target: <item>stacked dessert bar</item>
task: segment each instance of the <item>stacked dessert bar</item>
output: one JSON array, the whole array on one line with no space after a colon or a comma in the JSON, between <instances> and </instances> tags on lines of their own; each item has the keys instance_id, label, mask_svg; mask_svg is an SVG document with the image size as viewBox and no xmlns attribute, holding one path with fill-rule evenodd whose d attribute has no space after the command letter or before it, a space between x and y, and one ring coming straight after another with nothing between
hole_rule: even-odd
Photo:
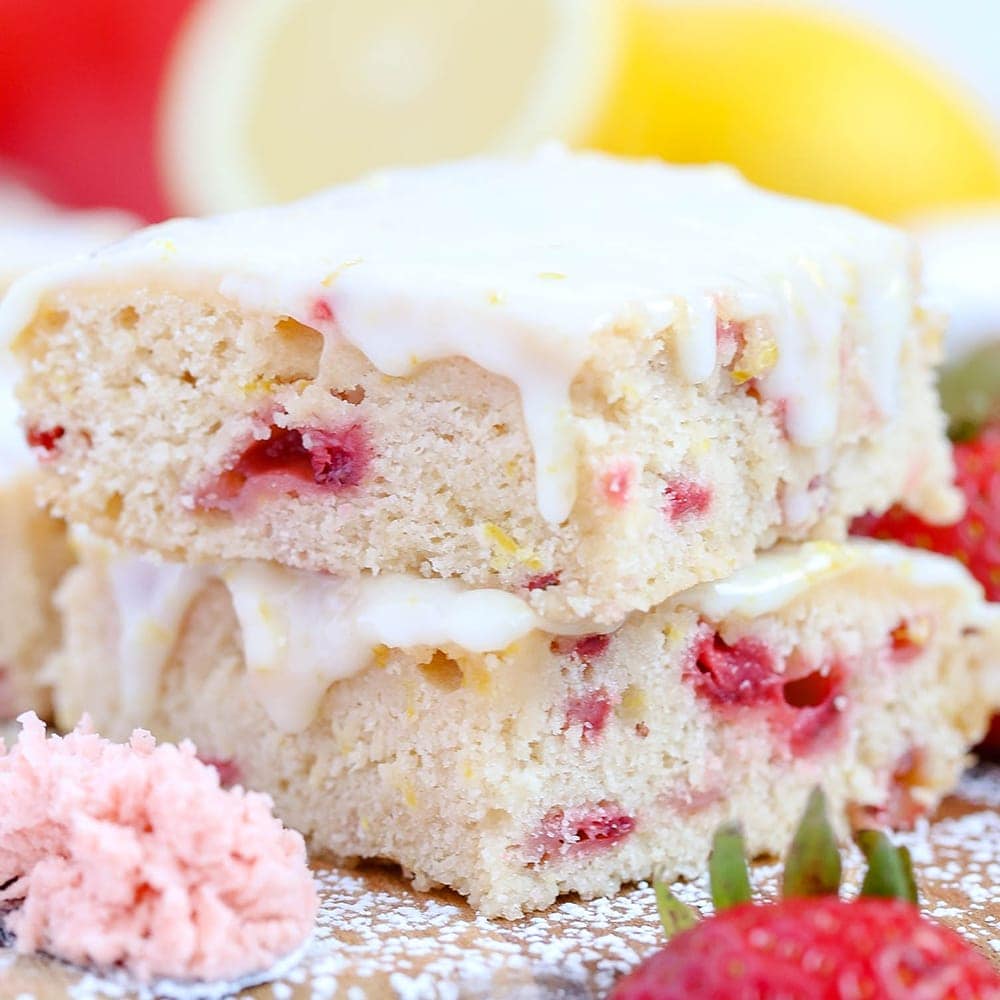
<instances>
[{"instance_id":1,"label":"stacked dessert bar","mask_svg":"<svg viewBox=\"0 0 1000 1000\"><path fill-rule=\"evenodd\" d=\"M48 690L40 675L42 663L58 642L59 620L51 599L54 590L72 559L63 524L40 510L34 500L35 464L18 423L13 390L15 371L13 361L0 344L0 723L31 707L44 716L50 711ZM131 220L122 214L108 212L62 213L24 189L0 178L0 297L15 278L33 268L92 248L120 236L130 227Z\"/></svg>"},{"instance_id":2,"label":"stacked dessert bar","mask_svg":"<svg viewBox=\"0 0 1000 1000\"><path fill-rule=\"evenodd\" d=\"M848 212L762 193L724 169L681 168L548 150L528 160L478 161L386 174L285 207L155 227L93 257L24 278L4 303L3 324L25 369L19 397L43 468L41 492L54 511L74 523L80 560L60 592L67 635L51 667L62 721L87 711L109 736L143 724L164 738L190 737L234 779L272 793L283 818L335 855L396 860L419 886L449 884L487 915L514 916L567 892L611 893L624 881L698 871L718 821L739 814L755 851L780 851L813 784L822 781L842 823L910 822L950 788L999 693L990 654L1000 630L977 585L957 562L889 545L843 539L852 517L902 501L931 522L960 513L932 380L940 330L923 310L913 249L902 234Z\"/></svg>"}]
</instances>

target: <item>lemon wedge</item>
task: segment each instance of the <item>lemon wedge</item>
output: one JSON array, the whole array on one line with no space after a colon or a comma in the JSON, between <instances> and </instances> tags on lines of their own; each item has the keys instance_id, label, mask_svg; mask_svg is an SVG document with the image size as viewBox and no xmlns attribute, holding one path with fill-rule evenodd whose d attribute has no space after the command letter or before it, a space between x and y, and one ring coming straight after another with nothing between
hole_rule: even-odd
<instances>
[{"instance_id":1,"label":"lemon wedge","mask_svg":"<svg viewBox=\"0 0 1000 1000\"><path fill-rule=\"evenodd\" d=\"M547 139L575 140L588 131L616 73L622 6L612 0L202 0L186 24L172 58L160 113L160 160L164 181L174 205L189 213L202 213L288 199L357 176L376 166L429 162L483 152L529 148Z\"/></svg>"}]
</instances>

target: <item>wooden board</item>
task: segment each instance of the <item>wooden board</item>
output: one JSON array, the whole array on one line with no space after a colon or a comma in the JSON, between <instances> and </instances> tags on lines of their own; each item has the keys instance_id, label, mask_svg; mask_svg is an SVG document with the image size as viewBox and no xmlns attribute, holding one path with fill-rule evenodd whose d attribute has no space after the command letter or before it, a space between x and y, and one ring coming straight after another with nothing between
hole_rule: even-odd
<instances>
[{"instance_id":1,"label":"wooden board","mask_svg":"<svg viewBox=\"0 0 1000 1000\"><path fill-rule=\"evenodd\" d=\"M315 938L297 962L268 984L238 993L254 1000L317 1000L377 998L508 998L522 1000L586 1000L603 997L615 979L662 943L651 889L641 885L614 898L587 902L567 900L544 913L516 922L492 922L476 917L455 894L415 894L394 871L375 868L344 870L319 863L315 869L323 891ZM933 822L899 838L913 851L924 905L929 913L955 927L1000 966L1000 767L982 767L968 773L956 795L947 800ZM0 1000L46 1000L133 996L131 992L45 959L18 959L0 950ZM678 886L678 895L705 910L708 902L703 882ZM754 880L764 895L774 894L776 866L758 865ZM856 887L860 859L855 853L848 864L848 883Z\"/></svg>"}]
</instances>

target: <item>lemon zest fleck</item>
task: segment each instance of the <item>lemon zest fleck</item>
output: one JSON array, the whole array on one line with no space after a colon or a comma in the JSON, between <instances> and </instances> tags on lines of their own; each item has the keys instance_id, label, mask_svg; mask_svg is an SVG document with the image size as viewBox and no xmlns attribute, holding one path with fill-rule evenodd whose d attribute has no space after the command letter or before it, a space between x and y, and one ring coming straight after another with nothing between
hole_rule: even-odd
<instances>
[{"instance_id":1,"label":"lemon zest fleck","mask_svg":"<svg viewBox=\"0 0 1000 1000\"><path fill-rule=\"evenodd\" d=\"M320 283L324 287L329 287L348 269L362 263L362 258L358 257L347 260L342 263L322 279Z\"/></svg>"},{"instance_id":2,"label":"lemon zest fleck","mask_svg":"<svg viewBox=\"0 0 1000 1000\"><path fill-rule=\"evenodd\" d=\"M522 547L508 534L495 524L491 522L485 522L482 527L483 532L492 549L491 567L495 570L503 569L514 563L520 563L533 570L538 570L542 568L542 562L532 550Z\"/></svg>"}]
</instances>

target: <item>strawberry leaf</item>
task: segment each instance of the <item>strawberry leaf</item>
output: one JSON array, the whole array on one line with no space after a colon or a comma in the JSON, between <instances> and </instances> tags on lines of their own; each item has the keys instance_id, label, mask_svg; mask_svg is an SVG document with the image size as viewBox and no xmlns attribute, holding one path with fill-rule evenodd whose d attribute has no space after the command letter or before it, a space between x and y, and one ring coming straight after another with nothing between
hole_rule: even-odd
<instances>
[{"instance_id":1,"label":"strawberry leaf","mask_svg":"<svg viewBox=\"0 0 1000 1000\"><path fill-rule=\"evenodd\" d=\"M897 849L883 832L869 829L860 831L855 838L868 862L868 868L860 892L861 897L875 897L905 900L917 904L917 893L909 852L904 848Z\"/></svg>"},{"instance_id":2,"label":"strawberry leaf","mask_svg":"<svg viewBox=\"0 0 1000 1000\"><path fill-rule=\"evenodd\" d=\"M991 343L977 349L959 362L949 366L940 373L939 390L943 408L949 417L949 433L953 440L961 441L973 439L984 425L1000 417L1000 345Z\"/></svg>"},{"instance_id":3,"label":"strawberry leaf","mask_svg":"<svg viewBox=\"0 0 1000 1000\"><path fill-rule=\"evenodd\" d=\"M752 894L745 856L745 848L741 829L737 823L727 823L716 831L709 861L710 884L713 903L717 911L751 901Z\"/></svg>"},{"instance_id":4,"label":"strawberry leaf","mask_svg":"<svg viewBox=\"0 0 1000 1000\"><path fill-rule=\"evenodd\" d=\"M828 818L826 800L821 788L815 787L811 793L801 820L795 834L786 859L783 878L782 895L787 898L833 895L838 894L841 878L841 861L835 834Z\"/></svg>"},{"instance_id":5,"label":"strawberry leaf","mask_svg":"<svg viewBox=\"0 0 1000 1000\"><path fill-rule=\"evenodd\" d=\"M672 893L666 883L657 881L653 884L660 920L668 940L678 934L695 926L699 919L698 912L681 901Z\"/></svg>"},{"instance_id":6,"label":"strawberry leaf","mask_svg":"<svg viewBox=\"0 0 1000 1000\"><path fill-rule=\"evenodd\" d=\"M912 858L908 848L901 846L897 846L896 851L907 885L907 899L914 904L919 904L919 894L912 863Z\"/></svg>"}]
</instances>

